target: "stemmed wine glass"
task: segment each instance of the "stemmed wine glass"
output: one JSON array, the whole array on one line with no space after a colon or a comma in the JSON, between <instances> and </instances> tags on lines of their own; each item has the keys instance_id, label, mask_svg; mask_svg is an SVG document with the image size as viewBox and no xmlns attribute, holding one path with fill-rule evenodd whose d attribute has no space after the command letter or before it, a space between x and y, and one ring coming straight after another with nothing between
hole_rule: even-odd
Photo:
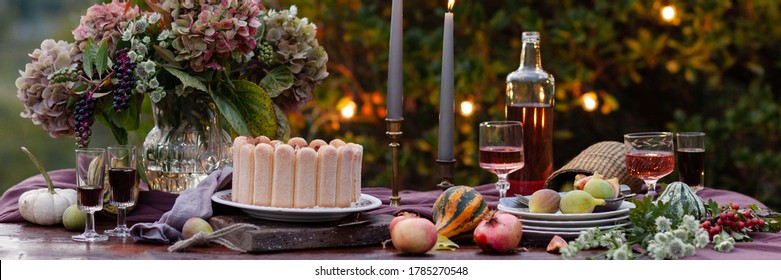
<instances>
[{"instance_id":1,"label":"stemmed wine glass","mask_svg":"<svg viewBox=\"0 0 781 280\"><path fill-rule=\"evenodd\" d=\"M510 185L506 179L509 174L518 170L524 167L523 136L521 123L517 121L490 121L479 124L479 161L480 167L497 175L498 179L496 186L501 198L505 197Z\"/></svg>"},{"instance_id":2,"label":"stemmed wine glass","mask_svg":"<svg viewBox=\"0 0 781 280\"><path fill-rule=\"evenodd\" d=\"M76 152L77 201L79 209L86 212L86 224L84 234L72 236L72 240L86 242L104 241L108 239L108 236L98 234L95 230L94 212L102 210L103 206L103 196L105 168L105 149L101 148L88 148L86 149L77 149Z\"/></svg>"},{"instance_id":3,"label":"stemmed wine glass","mask_svg":"<svg viewBox=\"0 0 781 280\"><path fill-rule=\"evenodd\" d=\"M107 235L115 237L130 237L129 229L126 225L126 208L134 205L137 186L136 173L136 147L132 145L118 145L108 147L109 162L108 160L109 170L108 174L109 178L110 204L118 208L117 215L117 226L113 229L104 231Z\"/></svg>"},{"instance_id":4,"label":"stemmed wine glass","mask_svg":"<svg viewBox=\"0 0 781 280\"><path fill-rule=\"evenodd\" d=\"M624 135L626 166L630 175L637 177L643 180L648 187L648 191L647 195L656 196L656 182L661 178L671 173L674 169L674 153L673 134L669 132L643 132L641 133L632 133Z\"/></svg>"}]
</instances>

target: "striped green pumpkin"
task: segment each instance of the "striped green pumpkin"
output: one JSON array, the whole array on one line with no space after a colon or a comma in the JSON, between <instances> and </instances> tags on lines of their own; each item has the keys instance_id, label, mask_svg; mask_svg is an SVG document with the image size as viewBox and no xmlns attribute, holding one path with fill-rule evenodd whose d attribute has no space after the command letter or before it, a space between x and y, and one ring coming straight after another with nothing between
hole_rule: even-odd
<instances>
[{"instance_id":1,"label":"striped green pumpkin","mask_svg":"<svg viewBox=\"0 0 781 280\"><path fill-rule=\"evenodd\" d=\"M658 200L671 204L671 211L680 217L684 216L685 214L689 214L693 216L697 219L701 219L705 214L705 209L703 201L700 199L688 185L682 182L673 182L668 185L663 193L659 196ZM687 212L683 212L686 208Z\"/></svg>"},{"instance_id":2,"label":"striped green pumpkin","mask_svg":"<svg viewBox=\"0 0 781 280\"><path fill-rule=\"evenodd\" d=\"M433 206L433 211L432 215L435 222L438 234L449 238L464 233L471 232L482 220L488 211L488 206L481 194L471 187L465 186L458 186L450 188L441 194Z\"/></svg>"}]
</instances>

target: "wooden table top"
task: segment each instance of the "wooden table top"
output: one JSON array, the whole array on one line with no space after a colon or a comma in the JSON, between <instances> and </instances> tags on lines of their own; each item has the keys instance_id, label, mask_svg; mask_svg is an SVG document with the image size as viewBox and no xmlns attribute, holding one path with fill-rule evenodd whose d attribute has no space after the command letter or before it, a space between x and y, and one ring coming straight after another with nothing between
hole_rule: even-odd
<instances>
[{"instance_id":1,"label":"wooden table top","mask_svg":"<svg viewBox=\"0 0 781 280\"><path fill-rule=\"evenodd\" d=\"M410 256L400 255L391 245L384 249L382 245L345 248L307 250L253 254L244 254L235 252L216 244L193 249L187 252L173 253L167 251L167 245L159 245L136 243L131 239L110 238L107 242L85 243L72 241L71 236L79 233L67 231L62 227L48 227L35 225L28 223L0 223L0 259L6 260L27 259L43 259L47 260L66 259L101 259L118 260L141 259L190 260L255 260L317 260L321 259L336 260L383 260L387 259L400 260L421 259L444 260L499 259L505 260L516 259L555 260L561 259L559 255L547 253L544 248L537 246L524 246L525 250L510 255L495 255L483 254L475 244L463 244L460 249L453 251L435 251L422 256ZM105 221L99 221L97 228L99 232L112 228L115 224ZM582 252L579 257L587 257L599 252Z\"/></svg>"}]
</instances>

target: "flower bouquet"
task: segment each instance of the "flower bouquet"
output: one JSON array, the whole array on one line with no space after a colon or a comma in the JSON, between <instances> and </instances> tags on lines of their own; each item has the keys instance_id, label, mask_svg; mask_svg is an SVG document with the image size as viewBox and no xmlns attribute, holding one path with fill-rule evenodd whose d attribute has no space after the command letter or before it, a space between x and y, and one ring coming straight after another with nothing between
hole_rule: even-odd
<instances>
[{"instance_id":1,"label":"flower bouquet","mask_svg":"<svg viewBox=\"0 0 781 280\"><path fill-rule=\"evenodd\" d=\"M75 136L77 147L89 146L92 125L96 120L109 128L119 143L124 144L128 142L127 132L139 129L139 118L145 97L150 98L156 126L146 137L142 157L150 184L163 173L194 174L201 178L230 160L230 135L263 135L273 138L284 138L289 132L285 112L296 109L311 97L312 89L328 76L325 65L328 59L326 52L316 39L316 26L305 18L298 18L296 6L281 11L267 10L256 0L155 0L102 3L90 7L72 32L75 42L46 40L29 55L32 59L16 82L18 97L26 107L20 115L43 127L52 137Z\"/></svg>"}]
</instances>

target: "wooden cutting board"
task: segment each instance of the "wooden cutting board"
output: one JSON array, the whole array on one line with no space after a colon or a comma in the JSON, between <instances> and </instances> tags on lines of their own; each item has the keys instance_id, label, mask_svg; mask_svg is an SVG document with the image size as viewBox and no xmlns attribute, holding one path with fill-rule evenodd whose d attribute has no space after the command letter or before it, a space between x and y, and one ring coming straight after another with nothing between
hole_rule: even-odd
<instances>
[{"instance_id":1,"label":"wooden cutting board","mask_svg":"<svg viewBox=\"0 0 781 280\"><path fill-rule=\"evenodd\" d=\"M361 214L357 221L355 216L350 216L340 221L319 223L299 223L268 221L254 218L244 215L220 215L211 217L208 222L217 230L238 223L247 223L256 225L261 229L240 232L224 237L240 248L249 252L265 252L325 248L345 247L371 245L378 245L390 238L388 227L394 216L388 215L375 215Z\"/></svg>"}]
</instances>

